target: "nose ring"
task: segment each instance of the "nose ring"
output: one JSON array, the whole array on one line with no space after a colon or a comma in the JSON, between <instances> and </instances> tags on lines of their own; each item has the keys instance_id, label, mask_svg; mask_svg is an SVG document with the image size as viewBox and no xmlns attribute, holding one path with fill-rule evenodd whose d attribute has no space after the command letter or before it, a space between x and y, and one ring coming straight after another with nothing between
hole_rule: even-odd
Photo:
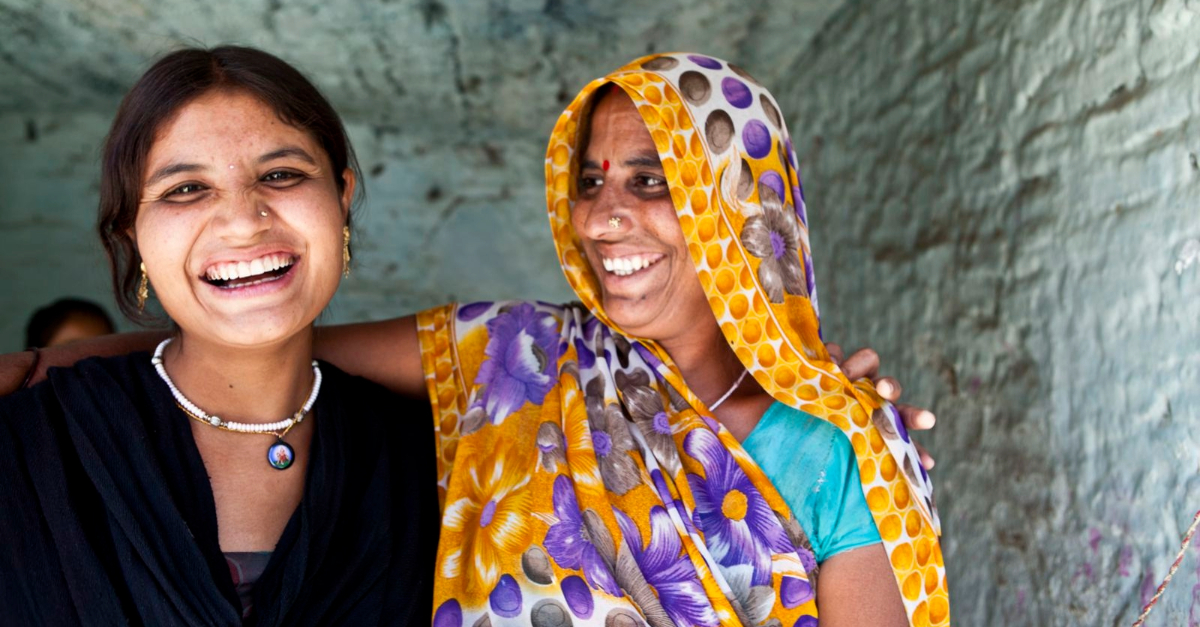
<instances>
[{"instance_id":1,"label":"nose ring","mask_svg":"<svg viewBox=\"0 0 1200 627\"><path fill-rule=\"evenodd\" d=\"M620 227L621 223L621 217L609 217L608 223L611 228L616 229Z\"/></svg>"},{"instance_id":2,"label":"nose ring","mask_svg":"<svg viewBox=\"0 0 1200 627\"><path fill-rule=\"evenodd\" d=\"M260 216L265 218L266 217L268 216L268 212L265 210L260 210L259 213Z\"/></svg>"}]
</instances>

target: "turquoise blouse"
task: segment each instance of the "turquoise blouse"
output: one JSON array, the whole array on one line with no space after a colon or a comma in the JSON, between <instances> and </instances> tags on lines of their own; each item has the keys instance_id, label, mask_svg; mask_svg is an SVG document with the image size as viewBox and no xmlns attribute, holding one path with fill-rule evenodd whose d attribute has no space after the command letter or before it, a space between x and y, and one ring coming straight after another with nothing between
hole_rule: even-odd
<instances>
[{"instance_id":1,"label":"turquoise blouse","mask_svg":"<svg viewBox=\"0 0 1200 627\"><path fill-rule=\"evenodd\" d=\"M809 538L818 564L841 552L882 542L864 497L855 456L848 438L835 426L801 411L777 402L770 406L742 445L772 482Z\"/></svg>"}]
</instances>

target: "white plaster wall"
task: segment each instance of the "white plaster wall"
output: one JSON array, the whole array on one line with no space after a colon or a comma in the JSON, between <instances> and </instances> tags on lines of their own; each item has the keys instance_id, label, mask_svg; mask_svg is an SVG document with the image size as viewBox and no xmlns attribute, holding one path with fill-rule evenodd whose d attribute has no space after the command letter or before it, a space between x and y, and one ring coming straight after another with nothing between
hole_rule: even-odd
<instances>
[{"instance_id":1,"label":"white plaster wall","mask_svg":"<svg viewBox=\"0 0 1200 627\"><path fill-rule=\"evenodd\" d=\"M792 125L808 196L826 336L875 345L921 403L931 404L942 419L930 442L939 460L936 474L955 625L1129 625L1171 562L1181 536L1200 504L1200 437L1200 266L1174 271L1185 242L1200 234L1200 4L1179 0L959 0L851 2L816 37L779 97ZM1148 625L1196 625L1200 617L1200 562L1191 554Z\"/></svg>"}]
</instances>

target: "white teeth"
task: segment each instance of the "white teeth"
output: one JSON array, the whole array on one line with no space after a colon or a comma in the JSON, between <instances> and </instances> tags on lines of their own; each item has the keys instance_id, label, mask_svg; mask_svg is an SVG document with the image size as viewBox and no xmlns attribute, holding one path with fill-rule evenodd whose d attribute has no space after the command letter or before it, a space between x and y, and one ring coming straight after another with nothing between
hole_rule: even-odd
<instances>
[{"instance_id":1,"label":"white teeth","mask_svg":"<svg viewBox=\"0 0 1200 627\"><path fill-rule=\"evenodd\" d=\"M661 258L661 255L635 255L622 258L602 258L603 267L606 271L619 276L628 276L649 267Z\"/></svg>"},{"instance_id":2,"label":"white teeth","mask_svg":"<svg viewBox=\"0 0 1200 627\"><path fill-rule=\"evenodd\" d=\"M231 262L217 264L205 271L205 275L208 279L229 281L249 278L290 266L293 259L288 255L268 255L263 257L249 261Z\"/></svg>"}]
</instances>

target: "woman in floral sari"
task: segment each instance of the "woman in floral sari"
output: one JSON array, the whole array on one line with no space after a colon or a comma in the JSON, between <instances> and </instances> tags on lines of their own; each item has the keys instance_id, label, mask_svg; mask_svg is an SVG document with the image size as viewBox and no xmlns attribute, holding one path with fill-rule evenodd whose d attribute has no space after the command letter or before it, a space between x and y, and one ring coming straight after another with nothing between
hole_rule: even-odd
<instances>
[{"instance_id":1,"label":"woman in floral sari","mask_svg":"<svg viewBox=\"0 0 1200 627\"><path fill-rule=\"evenodd\" d=\"M594 621L610 625L816 625L819 609L825 625L949 625L948 596L929 481L896 411L864 381L852 383L834 366L821 340L806 209L787 129L772 96L739 68L709 57L675 54L642 58L585 87L557 122L546 156L548 212L561 263L582 304L562 306L522 302L449 305L417 316L424 370L439 435L439 472L444 511L435 587L435 627L488 624L493 621L552 626Z\"/></svg>"}]
</instances>

